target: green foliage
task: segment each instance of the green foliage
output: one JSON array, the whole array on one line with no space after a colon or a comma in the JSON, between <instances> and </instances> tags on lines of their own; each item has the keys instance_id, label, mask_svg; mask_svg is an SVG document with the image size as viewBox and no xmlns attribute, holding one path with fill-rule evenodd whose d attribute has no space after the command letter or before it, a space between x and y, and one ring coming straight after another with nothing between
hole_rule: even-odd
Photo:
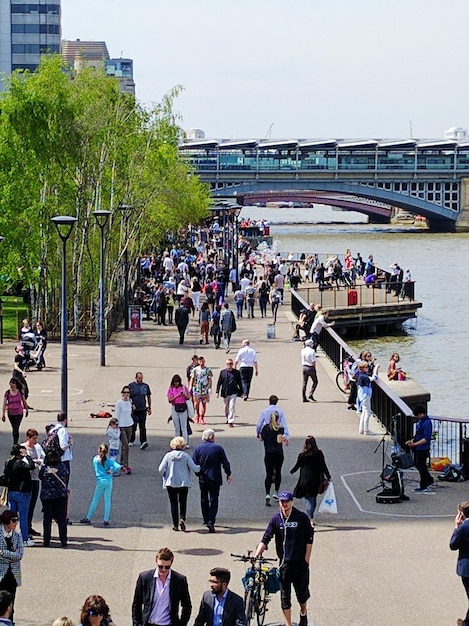
<instances>
[{"instance_id":1,"label":"green foliage","mask_svg":"<svg viewBox=\"0 0 469 626\"><path fill-rule=\"evenodd\" d=\"M177 147L181 132L173 111L173 103L181 88L175 88L150 110L143 109L131 95L120 93L118 81L93 68L84 69L72 78L58 55L45 58L36 73L18 72L12 75L9 88L0 98L0 232L5 237L0 252L3 273L34 287L33 313L44 318L44 311L57 308L60 279L61 243L49 218L59 214L75 216L78 221L68 245L71 296L76 324L83 311L93 311L98 297L100 235L92 214L95 209L113 210L106 237L107 274L106 283L109 304L122 289L121 278L115 267L127 245L129 258L133 258L149 245L163 241L167 230L177 230L191 222L195 224L207 215L209 191L178 157ZM120 213L116 209L120 202L134 206L126 238Z\"/></svg>"},{"instance_id":2,"label":"green foliage","mask_svg":"<svg viewBox=\"0 0 469 626\"><path fill-rule=\"evenodd\" d=\"M4 339L18 339L18 335L22 320L29 317L28 305L24 304L22 297L12 296L2 296L1 298L3 311L3 333ZM13 361L14 354L12 352L11 360L13 364Z\"/></svg>"}]
</instances>

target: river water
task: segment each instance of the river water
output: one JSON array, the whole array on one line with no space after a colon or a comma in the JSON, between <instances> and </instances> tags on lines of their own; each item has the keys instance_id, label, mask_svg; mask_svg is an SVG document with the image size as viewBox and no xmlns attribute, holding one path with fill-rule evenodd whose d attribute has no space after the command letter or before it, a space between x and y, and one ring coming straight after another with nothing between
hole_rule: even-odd
<instances>
[{"instance_id":1,"label":"river water","mask_svg":"<svg viewBox=\"0 0 469 626\"><path fill-rule=\"evenodd\" d=\"M367 225L365 216L351 212L337 212L325 206L318 205L309 209L244 207L240 216L268 220L271 224L271 233L280 252L342 254L349 247L354 257L358 251L365 260L371 253L378 267L386 268L396 261L404 269L409 267L415 284L415 299L423 303L416 319L408 321L402 334L350 342L356 353L363 349L371 350L385 372L390 355L395 351L400 353L402 369L431 393L429 414L450 417L469 418L466 372L466 349L469 345L469 324L466 316L469 309L469 292L466 274L469 269L469 234L436 234L423 230L398 229L395 225Z\"/></svg>"}]
</instances>

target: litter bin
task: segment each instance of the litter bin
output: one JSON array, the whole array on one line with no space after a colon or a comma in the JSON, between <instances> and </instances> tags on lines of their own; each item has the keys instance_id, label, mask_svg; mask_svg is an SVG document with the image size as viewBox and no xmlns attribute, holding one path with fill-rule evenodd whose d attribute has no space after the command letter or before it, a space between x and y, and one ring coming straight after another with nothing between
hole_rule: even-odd
<instances>
[{"instance_id":1,"label":"litter bin","mask_svg":"<svg viewBox=\"0 0 469 626\"><path fill-rule=\"evenodd\" d=\"M348 305L351 306L356 306L358 302L358 295L357 290L353 290L351 288L348 292Z\"/></svg>"},{"instance_id":2,"label":"litter bin","mask_svg":"<svg viewBox=\"0 0 469 626\"><path fill-rule=\"evenodd\" d=\"M267 339L275 339L275 324L267 324Z\"/></svg>"}]
</instances>

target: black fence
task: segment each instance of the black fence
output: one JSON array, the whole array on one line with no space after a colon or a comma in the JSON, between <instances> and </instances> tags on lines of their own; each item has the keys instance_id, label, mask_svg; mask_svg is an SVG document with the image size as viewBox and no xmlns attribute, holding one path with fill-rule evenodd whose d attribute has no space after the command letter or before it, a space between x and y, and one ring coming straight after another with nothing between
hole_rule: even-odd
<instances>
[{"instance_id":1,"label":"black fence","mask_svg":"<svg viewBox=\"0 0 469 626\"><path fill-rule=\"evenodd\" d=\"M371 404L373 412L389 434L395 434L397 442L401 449L405 451L405 442L413 437L416 421L413 417L412 407L393 392L383 380L379 379L373 383L373 391ZM469 457L469 442L467 438L469 434L469 423L463 419L444 417L431 416L433 427L433 437L431 445L431 457L448 457L452 463L462 463L466 453ZM358 356L346 342L331 328L323 328L320 337L321 348L338 371L342 371L344 362L349 356L356 360ZM291 290L291 304L292 312L298 317L301 310L309 306L296 291Z\"/></svg>"}]
</instances>

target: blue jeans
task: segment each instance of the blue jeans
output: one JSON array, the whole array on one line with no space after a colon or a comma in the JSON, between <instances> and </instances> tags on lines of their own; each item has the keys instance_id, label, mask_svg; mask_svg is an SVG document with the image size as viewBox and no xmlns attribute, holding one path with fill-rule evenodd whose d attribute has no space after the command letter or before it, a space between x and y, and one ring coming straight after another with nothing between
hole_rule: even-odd
<instances>
[{"instance_id":1,"label":"blue jeans","mask_svg":"<svg viewBox=\"0 0 469 626\"><path fill-rule=\"evenodd\" d=\"M91 503L86 517L91 521L102 494L104 497L104 521L109 521L111 508L112 480L105 480L97 482L92 502Z\"/></svg>"},{"instance_id":2,"label":"blue jeans","mask_svg":"<svg viewBox=\"0 0 469 626\"><path fill-rule=\"evenodd\" d=\"M9 506L10 510L17 512L19 516L22 537L23 541L28 541L28 515L30 499L30 492L10 491L8 496L9 500Z\"/></svg>"},{"instance_id":3,"label":"blue jeans","mask_svg":"<svg viewBox=\"0 0 469 626\"><path fill-rule=\"evenodd\" d=\"M316 506L317 501L317 497L315 496L309 496L311 497L306 497L304 498L305 502L306 513L310 519L314 519L314 513Z\"/></svg>"}]
</instances>

